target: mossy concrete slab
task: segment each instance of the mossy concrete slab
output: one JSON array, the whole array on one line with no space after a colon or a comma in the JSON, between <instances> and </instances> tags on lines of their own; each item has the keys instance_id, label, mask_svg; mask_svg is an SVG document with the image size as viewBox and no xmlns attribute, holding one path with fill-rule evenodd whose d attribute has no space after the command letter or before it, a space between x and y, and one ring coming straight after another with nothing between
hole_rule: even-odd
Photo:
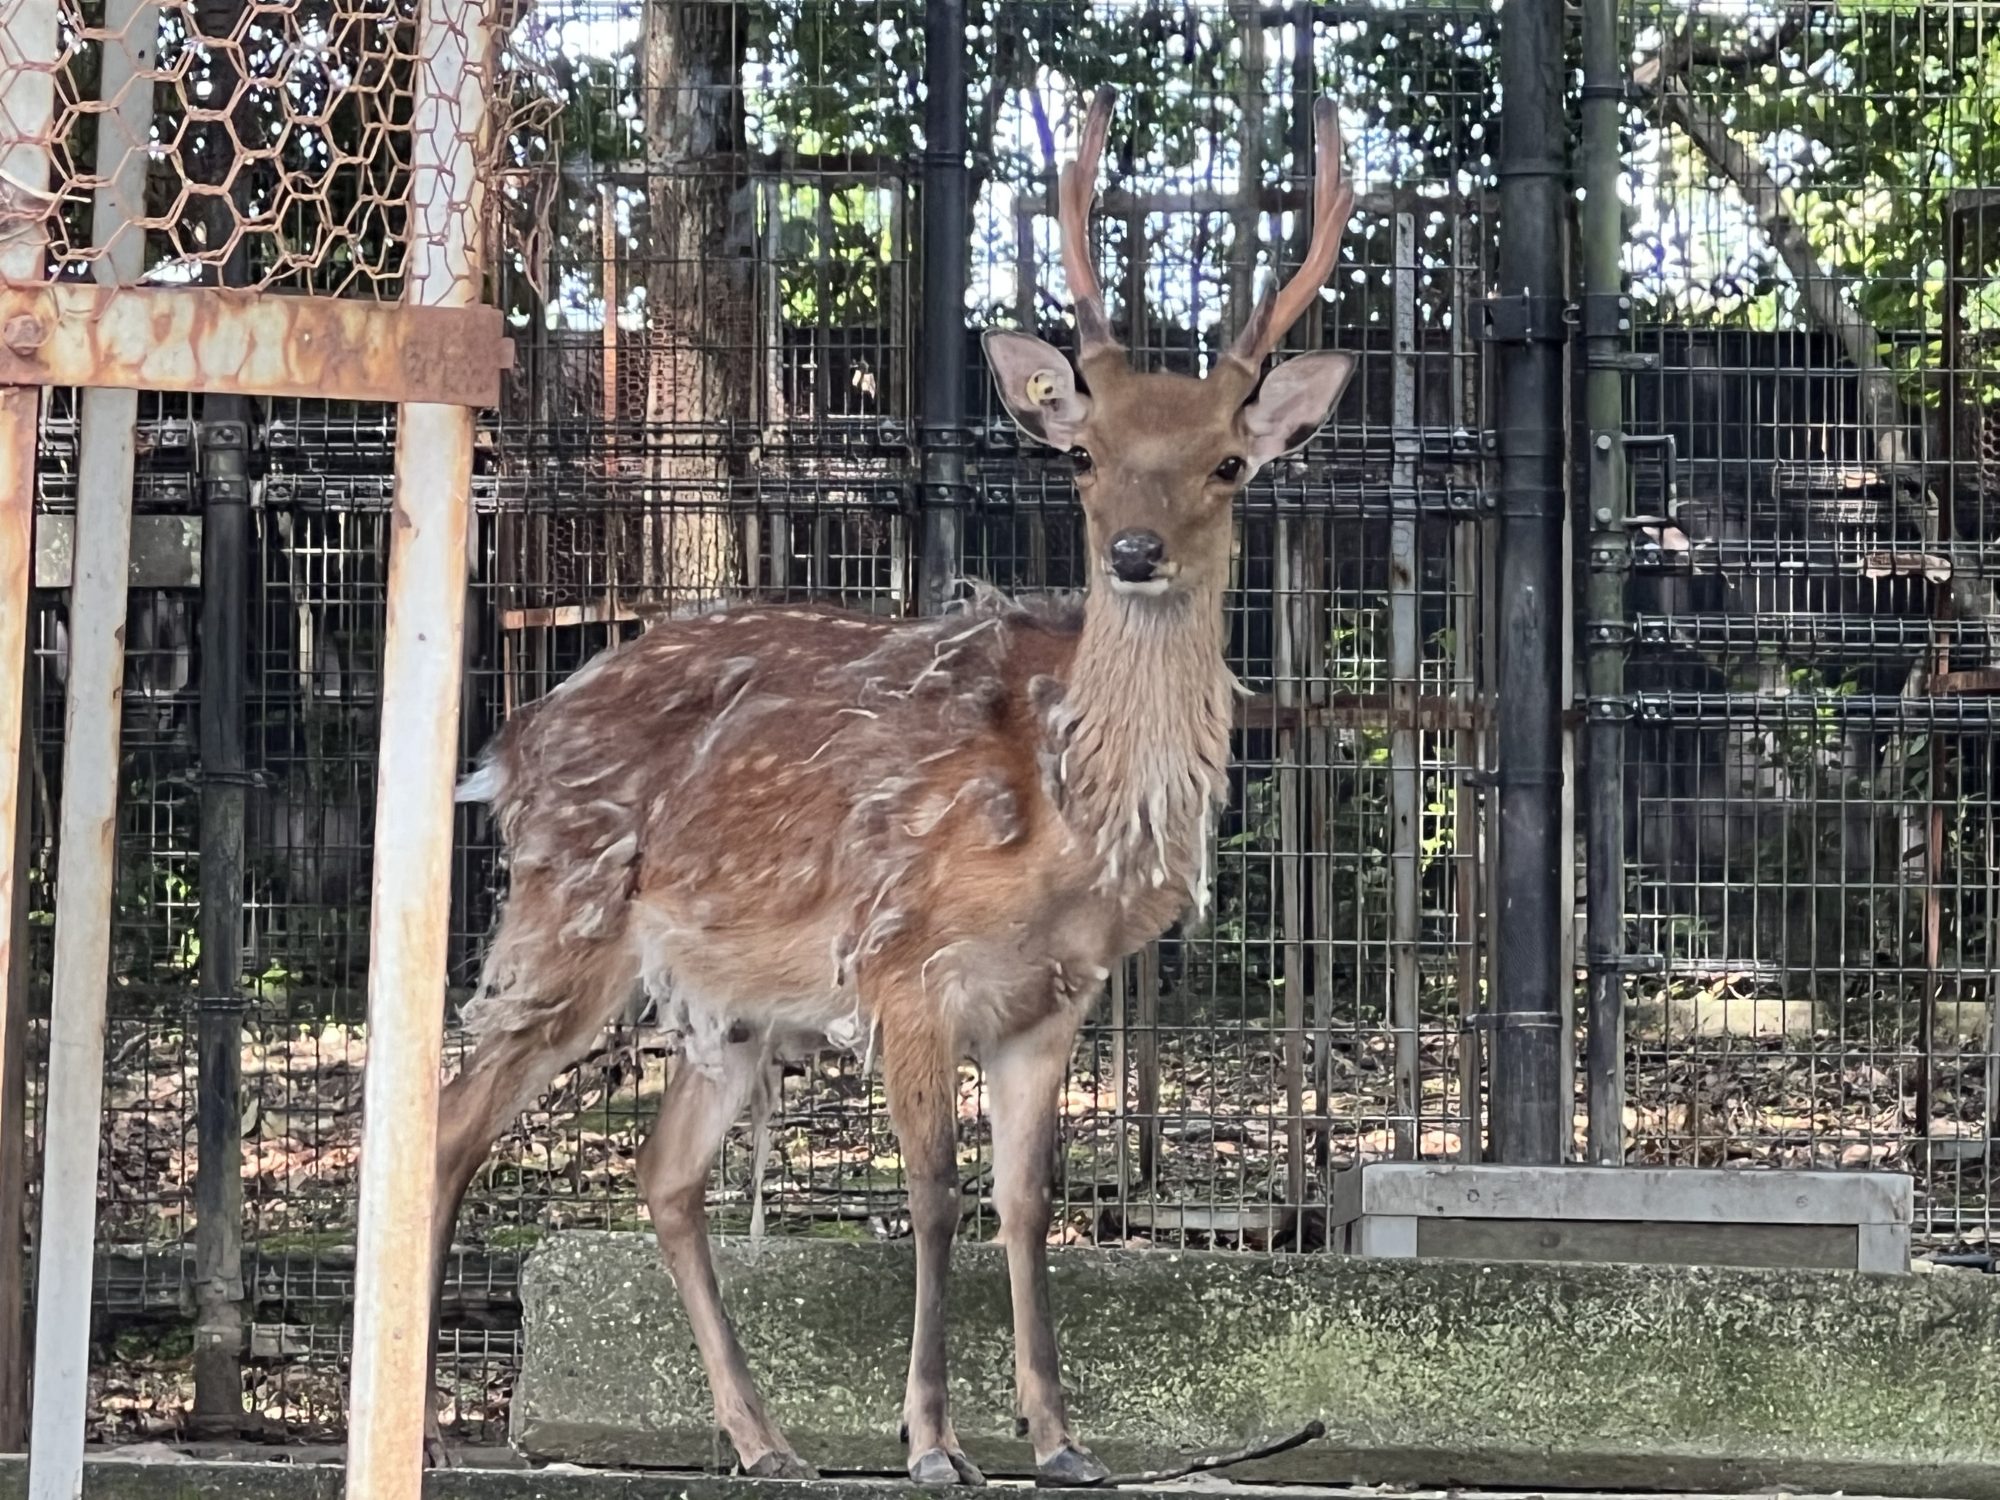
<instances>
[{"instance_id":1,"label":"mossy concrete slab","mask_svg":"<svg viewBox=\"0 0 2000 1500\"><path fill-rule=\"evenodd\" d=\"M1051 1254L1054 1303L1076 1430L1117 1470L1148 1468L1324 1420L1329 1437L1238 1475L1287 1481L1735 1489L1761 1486L2000 1498L2000 1282L1967 1273L1903 1277L1617 1266L1365 1261L1337 1257L1062 1250ZM528 1456L594 1465L684 1467L716 1461L709 1396L678 1299L649 1236L577 1232L552 1235L524 1267L525 1361L513 1402L512 1439ZM909 1246L773 1240L717 1246L723 1288L770 1408L804 1455L828 1470L894 1471L914 1272ZM1004 1258L991 1246L961 1247L951 1296L953 1418L969 1453L991 1473L1025 1473L1030 1455L1012 1433L1011 1342Z\"/></svg>"}]
</instances>

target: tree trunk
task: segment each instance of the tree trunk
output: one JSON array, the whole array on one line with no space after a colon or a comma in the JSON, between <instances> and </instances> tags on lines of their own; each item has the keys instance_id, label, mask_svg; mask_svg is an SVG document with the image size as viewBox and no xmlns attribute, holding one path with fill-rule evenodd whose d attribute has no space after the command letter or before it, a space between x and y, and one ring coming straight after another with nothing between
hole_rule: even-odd
<instances>
[{"instance_id":1,"label":"tree trunk","mask_svg":"<svg viewBox=\"0 0 2000 1500\"><path fill-rule=\"evenodd\" d=\"M643 278L647 302L646 401L649 458L644 587L655 601L683 607L720 598L739 579L733 519L725 506L732 453L747 421L754 362L750 195L742 177L744 129L740 77L745 41L740 6L651 0L644 13L643 66L650 236Z\"/></svg>"}]
</instances>

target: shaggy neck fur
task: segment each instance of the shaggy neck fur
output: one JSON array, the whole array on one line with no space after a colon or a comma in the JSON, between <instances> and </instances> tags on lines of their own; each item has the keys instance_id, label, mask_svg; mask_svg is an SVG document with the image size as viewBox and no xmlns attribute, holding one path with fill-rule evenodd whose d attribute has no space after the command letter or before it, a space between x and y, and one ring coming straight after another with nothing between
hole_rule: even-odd
<instances>
[{"instance_id":1,"label":"shaggy neck fur","mask_svg":"<svg viewBox=\"0 0 2000 1500\"><path fill-rule=\"evenodd\" d=\"M1198 915L1208 900L1208 839L1212 809L1223 797L1236 681L1223 659L1221 601L1218 593L1193 591L1154 598L1123 596L1100 585L1086 599L1082 634L1061 705L1053 718L1065 814L1080 843L1101 861L1100 888L1116 894L1170 886L1184 888Z\"/></svg>"}]
</instances>

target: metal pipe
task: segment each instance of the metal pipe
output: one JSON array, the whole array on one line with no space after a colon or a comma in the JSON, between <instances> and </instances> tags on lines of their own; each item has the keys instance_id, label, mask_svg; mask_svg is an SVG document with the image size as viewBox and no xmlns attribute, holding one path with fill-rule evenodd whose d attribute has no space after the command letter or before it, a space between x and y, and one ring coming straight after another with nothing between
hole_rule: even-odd
<instances>
[{"instance_id":1,"label":"metal pipe","mask_svg":"<svg viewBox=\"0 0 2000 1500\"><path fill-rule=\"evenodd\" d=\"M48 1098L44 1135L30 1488L34 1500L55 1500L80 1492L85 1422L111 922L117 859L117 819L138 397L134 390L90 388L80 394L75 552L68 618L70 647L56 891ZM151 53L158 9L135 0L112 0L105 23L122 42L104 48L102 86L118 106L104 117L96 141L92 239L105 250L95 266L100 283L132 285L144 269L143 237L119 231L141 212L153 90L132 84Z\"/></svg>"},{"instance_id":2,"label":"metal pipe","mask_svg":"<svg viewBox=\"0 0 2000 1500\"><path fill-rule=\"evenodd\" d=\"M925 7L925 88L922 227L921 424L922 467L919 608L928 615L941 611L955 588L961 565L961 505L965 497L966 296L970 273L970 216L967 156L966 13L964 0L934 0Z\"/></svg>"},{"instance_id":3,"label":"metal pipe","mask_svg":"<svg viewBox=\"0 0 2000 1500\"><path fill-rule=\"evenodd\" d=\"M1266 103L1266 52L1263 26L1257 5L1239 3L1231 6L1237 24L1241 74L1238 96L1238 183L1229 211L1233 241L1227 262L1225 322L1232 335L1248 321L1254 304L1256 264L1260 245L1258 217L1263 194L1262 175L1265 159L1263 132Z\"/></svg>"},{"instance_id":4,"label":"metal pipe","mask_svg":"<svg viewBox=\"0 0 2000 1500\"><path fill-rule=\"evenodd\" d=\"M1589 516L1586 591L1587 752L1582 802L1586 829L1586 1037L1587 1159L1596 1165L1621 1165L1624 1157L1624 758L1625 585L1630 563L1623 422L1623 376L1611 363L1624 340L1615 320L1594 318L1586 324L1585 418L1588 431ZM1619 53L1619 0L1585 0L1583 11L1584 84L1582 158L1581 258L1586 306L1616 308L1597 299L1623 296L1620 138L1624 76Z\"/></svg>"},{"instance_id":5,"label":"metal pipe","mask_svg":"<svg viewBox=\"0 0 2000 1500\"><path fill-rule=\"evenodd\" d=\"M244 1344L242 1257L242 890L244 879L244 618L250 549L250 481L244 467L250 434L250 401L239 394L207 394L200 399L200 469L202 480L202 692L198 730L202 769L200 827L200 961L194 1025L194 1131L194 1409L187 1424L190 1436L233 1437L243 1428L242 1351ZM193 167L216 189L228 182L238 132L211 130ZM224 39L235 31L245 0L199 0L193 15L201 35ZM206 200L208 244L228 244L236 229L236 194L218 192ZM210 55L211 83L217 98L233 97L240 72L231 49L217 45ZM242 285L247 256L239 243L217 278L226 286Z\"/></svg>"},{"instance_id":6,"label":"metal pipe","mask_svg":"<svg viewBox=\"0 0 2000 1500\"><path fill-rule=\"evenodd\" d=\"M1280 516L1274 523L1273 589L1275 594L1272 676L1280 727L1275 735L1275 771L1279 802L1277 878L1282 949L1282 1064L1286 1131L1286 1206L1298 1213L1305 1203L1307 1161L1304 1102L1307 1051L1306 1016L1305 882L1307 866L1301 807L1304 775L1300 760L1303 737L1295 725L1302 723L1305 715L1292 712L1301 706L1298 648L1304 628L1306 561L1299 557L1292 537L1294 521Z\"/></svg>"},{"instance_id":7,"label":"metal pipe","mask_svg":"<svg viewBox=\"0 0 2000 1500\"><path fill-rule=\"evenodd\" d=\"M419 1500L433 1290L428 1272L449 912L439 893L449 889L465 611L474 415L464 407L405 403L399 411L387 605L375 848L398 853L374 861L362 1152L346 1494L354 1500ZM406 305L468 306L481 297L481 154L487 126L486 87L491 75L491 33L480 0L424 0L418 14Z\"/></svg>"},{"instance_id":8,"label":"metal pipe","mask_svg":"<svg viewBox=\"0 0 2000 1500\"><path fill-rule=\"evenodd\" d=\"M29 662L28 649L39 388L0 385L0 981L10 988L0 1008L0 1126L18 1146L25 1114L27 1032L23 940L25 807L14 768L22 764ZM54 114L53 63L58 51L57 0L22 0L7 21L7 47L0 51L0 94L8 103L0 115L0 172L29 191L42 190L48 182L47 138ZM24 1234L7 1237L11 1222L25 1230L25 1172L0 1173L0 1238L10 1262L0 1283L0 1423L21 1442L26 1396ZM44 277L44 236L25 224L0 240L0 279L31 282ZM19 1158L0 1156L0 1166Z\"/></svg>"},{"instance_id":9,"label":"metal pipe","mask_svg":"<svg viewBox=\"0 0 2000 1500\"><path fill-rule=\"evenodd\" d=\"M195 1187L194 1350L195 1403L190 1430L212 1434L235 1433L243 1416L241 1045L245 786L245 668L249 525L247 476L248 400L236 395L204 396L200 439L203 503L200 702L199 983L197 1026L197 1167Z\"/></svg>"},{"instance_id":10,"label":"metal pipe","mask_svg":"<svg viewBox=\"0 0 2000 1500\"><path fill-rule=\"evenodd\" d=\"M1417 956L1421 925L1422 749L1416 714L1420 693L1422 649L1419 583L1417 381L1417 250L1414 212L1398 211L1393 217L1392 313L1392 441L1394 448L1389 556L1390 647L1390 957L1391 980L1390 1025L1393 1045L1396 1156L1414 1160L1420 1147L1419 973Z\"/></svg>"},{"instance_id":11,"label":"metal pipe","mask_svg":"<svg viewBox=\"0 0 2000 1500\"><path fill-rule=\"evenodd\" d=\"M250 403L242 394L208 394L200 398L199 458L203 509L198 730L200 774L195 1216L194 1227L194 1408L187 1427L192 1436L229 1437L241 1431L243 1351L241 1069L244 818L244 683L249 531L246 460ZM219 189L229 182L238 131L210 130L195 165L203 181ZM244 9L244 0L199 0L193 14L201 36L221 39L232 35ZM219 192L207 199L208 244L229 244L239 213L237 193ZM230 47L211 49L211 85L216 97L234 97L240 73ZM220 269L220 284L241 285L248 260L241 242Z\"/></svg>"},{"instance_id":12,"label":"metal pipe","mask_svg":"<svg viewBox=\"0 0 2000 1500\"><path fill-rule=\"evenodd\" d=\"M1558 1027L1565 1022L1569 978L1560 973L1562 903L1559 884L1561 743L1559 715L1564 603L1560 593L1565 450L1563 263L1565 113L1562 80L1562 0L1505 0L1500 17L1501 136L1497 170L1502 221L1495 319L1498 346L1499 492L1498 822L1492 1128L1495 1155L1508 1163L1556 1162L1562 1154Z\"/></svg>"}]
</instances>

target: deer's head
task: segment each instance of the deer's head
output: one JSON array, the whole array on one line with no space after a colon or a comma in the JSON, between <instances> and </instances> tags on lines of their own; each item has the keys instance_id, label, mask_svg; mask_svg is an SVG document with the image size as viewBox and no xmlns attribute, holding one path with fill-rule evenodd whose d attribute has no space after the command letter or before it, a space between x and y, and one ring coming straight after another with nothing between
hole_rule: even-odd
<instances>
[{"instance_id":1,"label":"deer's head","mask_svg":"<svg viewBox=\"0 0 2000 1500\"><path fill-rule=\"evenodd\" d=\"M1089 112L1078 157L1060 175L1059 212L1065 274L1075 308L1079 345L1076 362L1032 334L993 330L984 335L985 351L1005 406L1029 437L1074 454L1093 570L1110 589L1127 596L1163 596L1185 591L1221 591L1229 576L1233 497L1263 465L1304 445L1325 422L1354 369L1354 356L1336 352L1303 353L1264 372L1266 358L1315 298L1332 270L1354 197L1344 175L1336 110L1326 98L1315 106L1317 161L1313 235L1297 276L1267 292L1233 345L1205 378L1135 371L1112 336L1087 243L1088 216L1115 95L1108 88L1099 91Z\"/></svg>"}]
</instances>

